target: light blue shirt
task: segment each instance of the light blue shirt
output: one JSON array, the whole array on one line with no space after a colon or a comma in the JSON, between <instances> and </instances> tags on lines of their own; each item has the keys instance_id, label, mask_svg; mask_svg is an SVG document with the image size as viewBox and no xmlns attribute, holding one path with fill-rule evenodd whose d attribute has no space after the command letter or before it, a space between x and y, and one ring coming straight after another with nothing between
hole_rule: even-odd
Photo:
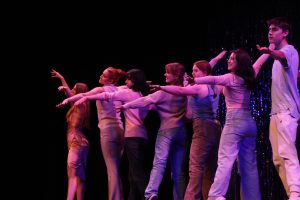
<instances>
[{"instance_id":1,"label":"light blue shirt","mask_svg":"<svg viewBox=\"0 0 300 200\"><path fill-rule=\"evenodd\" d=\"M280 49L284 54L286 58L288 66L285 68L278 60L274 60L272 71L272 81L271 90L272 106L271 115L274 114L289 111L293 117L300 119L300 99L298 90L297 85L297 78L299 62L299 56L297 50L291 45L287 45Z\"/></svg>"}]
</instances>

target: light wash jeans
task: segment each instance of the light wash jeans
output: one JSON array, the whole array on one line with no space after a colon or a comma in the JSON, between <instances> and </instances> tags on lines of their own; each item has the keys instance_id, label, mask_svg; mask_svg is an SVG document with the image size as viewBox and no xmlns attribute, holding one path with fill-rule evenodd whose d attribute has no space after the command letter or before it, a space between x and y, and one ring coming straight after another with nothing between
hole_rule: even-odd
<instances>
[{"instance_id":1,"label":"light wash jeans","mask_svg":"<svg viewBox=\"0 0 300 200\"><path fill-rule=\"evenodd\" d=\"M218 166L214 180L209 192L209 196L208 200L224 199L228 188L233 164L238 157L239 162L238 162L241 178L241 194L243 200L261 200L259 180L257 168L256 153L256 137L257 131L256 124L249 110L245 109L234 109L227 111L226 118L226 122L221 136L218 157Z\"/></svg>"},{"instance_id":2,"label":"light wash jeans","mask_svg":"<svg viewBox=\"0 0 300 200\"><path fill-rule=\"evenodd\" d=\"M289 112L275 114L271 116L270 125L270 140L272 148L273 156L273 162L278 172L286 191L288 196L292 192L296 192L300 193L300 168L299 163L296 146L295 145L297 133L298 119L291 116Z\"/></svg>"},{"instance_id":3,"label":"light wash jeans","mask_svg":"<svg viewBox=\"0 0 300 200\"><path fill-rule=\"evenodd\" d=\"M158 194L159 187L163 178L167 162L170 156L171 172L171 177L173 181L173 200L182 200L184 196L186 185L185 175L184 170L184 164L186 155L187 147L187 137L185 127L178 127L159 131L156 139L155 148L155 154L149 182L145 192L145 196L147 200L152 194Z\"/></svg>"}]
</instances>

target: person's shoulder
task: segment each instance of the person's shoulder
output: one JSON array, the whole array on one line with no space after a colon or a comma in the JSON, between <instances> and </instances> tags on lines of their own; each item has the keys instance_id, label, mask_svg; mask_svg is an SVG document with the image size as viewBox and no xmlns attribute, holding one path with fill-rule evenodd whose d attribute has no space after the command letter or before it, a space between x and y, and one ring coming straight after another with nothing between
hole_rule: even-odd
<instances>
[{"instance_id":1,"label":"person's shoulder","mask_svg":"<svg viewBox=\"0 0 300 200\"><path fill-rule=\"evenodd\" d=\"M114 85L104 85L106 86L102 86L103 90L106 92L114 92L118 90L118 87Z\"/></svg>"},{"instance_id":2,"label":"person's shoulder","mask_svg":"<svg viewBox=\"0 0 300 200\"><path fill-rule=\"evenodd\" d=\"M118 86L117 89L120 90L128 89L129 88L125 85L121 85L123 86Z\"/></svg>"},{"instance_id":3,"label":"person's shoulder","mask_svg":"<svg viewBox=\"0 0 300 200\"><path fill-rule=\"evenodd\" d=\"M297 50L292 44L288 44L286 45L281 49L285 50L298 52L297 51Z\"/></svg>"},{"instance_id":4,"label":"person's shoulder","mask_svg":"<svg viewBox=\"0 0 300 200\"><path fill-rule=\"evenodd\" d=\"M232 72L228 73L227 73L223 75L220 75L226 78L232 78L239 77L237 75Z\"/></svg>"}]
</instances>

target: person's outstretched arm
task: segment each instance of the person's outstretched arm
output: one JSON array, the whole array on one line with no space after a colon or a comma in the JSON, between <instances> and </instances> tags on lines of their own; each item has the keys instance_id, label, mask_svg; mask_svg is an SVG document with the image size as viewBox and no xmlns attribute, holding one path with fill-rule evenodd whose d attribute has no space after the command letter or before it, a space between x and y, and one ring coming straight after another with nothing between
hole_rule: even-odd
<instances>
[{"instance_id":1,"label":"person's outstretched arm","mask_svg":"<svg viewBox=\"0 0 300 200\"><path fill-rule=\"evenodd\" d=\"M259 72L260 71L262 66L267 60L270 56L270 55L265 53L263 54L257 59L253 65L253 66L255 73L255 78ZM269 47L269 49L274 49L275 47L275 45L274 44L270 44ZM256 45L256 46L259 51L259 48L262 48L258 45Z\"/></svg>"},{"instance_id":2,"label":"person's outstretched arm","mask_svg":"<svg viewBox=\"0 0 300 200\"><path fill-rule=\"evenodd\" d=\"M88 100L89 101L93 100L108 101L126 101L126 99L128 96L128 91L126 90L118 90L120 91L112 92L105 92L99 93L92 95L84 95L83 97L76 101L74 105L79 105Z\"/></svg>"},{"instance_id":3,"label":"person's outstretched arm","mask_svg":"<svg viewBox=\"0 0 300 200\"><path fill-rule=\"evenodd\" d=\"M224 50L222 51L215 57L210 60L209 63L212 69L216 64L217 64L220 59L222 59L227 52L227 50Z\"/></svg>"},{"instance_id":4,"label":"person's outstretched arm","mask_svg":"<svg viewBox=\"0 0 300 200\"><path fill-rule=\"evenodd\" d=\"M95 95L96 94L104 92L104 91L103 87L97 87L93 89L88 92L84 93L80 93L75 95L68 98L67 98L57 105L56 107L61 107L69 103L77 101L85 96Z\"/></svg>"},{"instance_id":5,"label":"person's outstretched arm","mask_svg":"<svg viewBox=\"0 0 300 200\"><path fill-rule=\"evenodd\" d=\"M233 74L229 73L226 74L217 76L207 76L193 79L195 80L195 84L209 84L213 85L230 86L232 84Z\"/></svg>"},{"instance_id":6,"label":"person's outstretched arm","mask_svg":"<svg viewBox=\"0 0 300 200\"><path fill-rule=\"evenodd\" d=\"M189 96L195 95L199 95L201 98L201 94L203 93L203 87L199 85L187 86L188 87L174 86L170 85L166 86L153 85L150 87L155 87L156 89L161 90L174 95Z\"/></svg>"},{"instance_id":7,"label":"person's outstretched arm","mask_svg":"<svg viewBox=\"0 0 300 200\"><path fill-rule=\"evenodd\" d=\"M141 97L137 99L124 104L119 108L121 109L131 109L140 108L148 106L152 106L160 102L164 97L164 92L160 91L157 91L153 93L143 97Z\"/></svg>"},{"instance_id":8,"label":"person's outstretched arm","mask_svg":"<svg viewBox=\"0 0 300 200\"><path fill-rule=\"evenodd\" d=\"M64 77L58 72L53 69L51 71L51 77L54 78L58 78L61 82L62 86L58 87L59 92L60 91L64 91L67 97L73 96L72 95L72 94L71 90Z\"/></svg>"},{"instance_id":9,"label":"person's outstretched arm","mask_svg":"<svg viewBox=\"0 0 300 200\"><path fill-rule=\"evenodd\" d=\"M261 53L268 54L273 58L276 60L279 60L280 62L283 66L283 67L287 68L288 66L287 60L285 55L282 51L273 49L269 47L260 47L260 45L257 45L257 48Z\"/></svg>"}]
</instances>

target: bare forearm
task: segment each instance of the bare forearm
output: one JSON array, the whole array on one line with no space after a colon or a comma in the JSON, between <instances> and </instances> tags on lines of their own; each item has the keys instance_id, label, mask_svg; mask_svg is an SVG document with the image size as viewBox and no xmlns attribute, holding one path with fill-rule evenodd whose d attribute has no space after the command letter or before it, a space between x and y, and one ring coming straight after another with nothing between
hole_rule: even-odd
<instances>
[{"instance_id":1,"label":"bare forearm","mask_svg":"<svg viewBox=\"0 0 300 200\"><path fill-rule=\"evenodd\" d=\"M256 61L253 65L254 71L255 71L255 75L256 77L259 72L262 66L267 60L270 56L269 54L262 54Z\"/></svg>"},{"instance_id":2,"label":"bare forearm","mask_svg":"<svg viewBox=\"0 0 300 200\"><path fill-rule=\"evenodd\" d=\"M62 78L61 76L60 80L63 87L64 85L65 90L64 88L64 91L67 97L71 97L72 95L72 94L71 90L69 86L63 76Z\"/></svg>"},{"instance_id":3,"label":"bare forearm","mask_svg":"<svg viewBox=\"0 0 300 200\"><path fill-rule=\"evenodd\" d=\"M210 60L209 63L211 67L211 68L215 68L214 67L218 62L219 60L223 58L227 51L225 50L224 50L221 52L215 57Z\"/></svg>"}]
</instances>

